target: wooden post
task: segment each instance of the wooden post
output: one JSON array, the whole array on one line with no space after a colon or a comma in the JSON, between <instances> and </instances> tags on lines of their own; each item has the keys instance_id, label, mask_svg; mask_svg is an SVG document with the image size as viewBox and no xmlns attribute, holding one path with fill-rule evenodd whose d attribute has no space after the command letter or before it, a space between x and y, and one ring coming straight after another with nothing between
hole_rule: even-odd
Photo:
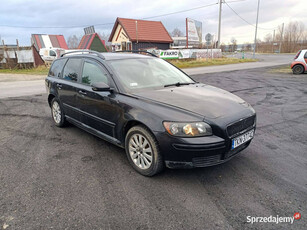
<instances>
[{"instance_id":1,"label":"wooden post","mask_svg":"<svg viewBox=\"0 0 307 230\"><path fill-rule=\"evenodd\" d=\"M188 48L188 18L186 18L186 48Z\"/></svg>"},{"instance_id":2,"label":"wooden post","mask_svg":"<svg viewBox=\"0 0 307 230\"><path fill-rule=\"evenodd\" d=\"M20 51L19 43L18 39L16 39L17 51L18 52L15 52L17 63L17 64L19 67L20 69L22 66L22 64L20 63L18 63L18 54L17 56L19 49Z\"/></svg>"},{"instance_id":3,"label":"wooden post","mask_svg":"<svg viewBox=\"0 0 307 230\"><path fill-rule=\"evenodd\" d=\"M33 58L33 67L36 68L35 54L33 53L35 52L34 49L35 49L34 45L31 46Z\"/></svg>"},{"instance_id":4,"label":"wooden post","mask_svg":"<svg viewBox=\"0 0 307 230\"><path fill-rule=\"evenodd\" d=\"M7 52L6 52L4 40L2 40L3 50L3 54L5 57L5 53L7 57L6 58L4 57L6 61L6 65L5 63L7 69L9 65L8 61L9 63L9 57Z\"/></svg>"}]
</instances>

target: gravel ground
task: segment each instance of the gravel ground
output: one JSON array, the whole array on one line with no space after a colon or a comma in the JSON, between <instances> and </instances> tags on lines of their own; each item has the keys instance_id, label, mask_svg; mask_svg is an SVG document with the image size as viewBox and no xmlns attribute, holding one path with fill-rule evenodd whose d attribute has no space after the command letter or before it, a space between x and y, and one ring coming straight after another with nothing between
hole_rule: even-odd
<instances>
[{"instance_id":1,"label":"gravel ground","mask_svg":"<svg viewBox=\"0 0 307 230\"><path fill-rule=\"evenodd\" d=\"M0 82L5 82L22 81L27 81L38 80L42 80L46 78L46 75L39 75L21 74L14 74L4 73L0 73Z\"/></svg>"},{"instance_id":2,"label":"gravel ground","mask_svg":"<svg viewBox=\"0 0 307 230\"><path fill-rule=\"evenodd\" d=\"M253 105L258 115L256 135L250 146L236 157L225 164L213 167L187 170L166 170L161 174L152 178L143 177L134 171L129 165L123 150L93 136L71 125L65 128L58 128L53 125L45 94L33 96L4 99L0 101L0 228L9 229L197 229L307 229L307 145L307 75L294 76L290 74L269 73L269 68L255 69L193 76L195 79L233 92ZM292 216L296 212L300 212L303 218L295 220L293 224L281 223L247 223L247 216Z\"/></svg>"}]
</instances>

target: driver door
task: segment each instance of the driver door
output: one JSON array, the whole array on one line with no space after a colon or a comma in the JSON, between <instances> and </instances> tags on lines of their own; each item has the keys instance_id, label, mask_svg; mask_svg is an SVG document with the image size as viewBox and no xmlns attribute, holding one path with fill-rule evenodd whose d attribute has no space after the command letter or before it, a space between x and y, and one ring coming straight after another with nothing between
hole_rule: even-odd
<instances>
[{"instance_id":1,"label":"driver door","mask_svg":"<svg viewBox=\"0 0 307 230\"><path fill-rule=\"evenodd\" d=\"M90 127L111 137L115 137L114 133L115 125L120 116L119 108L115 99L116 97L116 92L107 91L105 92L101 92L93 91L91 85L98 82L104 82L112 88L115 86L112 79L103 65L99 63L92 59L84 59L81 77L79 80L79 85L77 89L77 103L79 107L81 118L81 122L86 125Z\"/></svg>"}]
</instances>

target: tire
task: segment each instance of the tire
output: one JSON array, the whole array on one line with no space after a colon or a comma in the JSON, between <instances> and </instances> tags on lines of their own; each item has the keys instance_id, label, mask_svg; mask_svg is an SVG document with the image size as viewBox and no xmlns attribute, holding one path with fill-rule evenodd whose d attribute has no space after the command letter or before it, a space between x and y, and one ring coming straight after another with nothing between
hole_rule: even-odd
<instances>
[{"instance_id":1,"label":"tire","mask_svg":"<svg viewBox=\"0 0 307 230\"><path fill-rule=\"evenodd\" d=\"M304 67L301 65L296 65L292 68L293 74L303 74L304 72Z\"/></svg>"},{"instance_id":2,"label":"tire","mask_svg":"<svg viewBox=\"0 0 307 230\"><path fill-rule=\"evenodd\" d=\"M54 122L56 126L60 127L64 127L66 125L65 116L63 110L59 101L57 98L53 98L51 102L51 114Z\"/></svg>"},{"instance_id":3,"label":"tire","mask_svg":"<svg viewBox=\"0 0 307 230\"><path fill-rule=\"evenodd\" d=\"M164 169L164 161L159 149L159 146L154 136L146 127L138 125L131 128L128 132L126 136L125 143L125 148L127 157L130 163L135 170L141 174L149 177L157 174Z\"/></svg>"}]
</instances>

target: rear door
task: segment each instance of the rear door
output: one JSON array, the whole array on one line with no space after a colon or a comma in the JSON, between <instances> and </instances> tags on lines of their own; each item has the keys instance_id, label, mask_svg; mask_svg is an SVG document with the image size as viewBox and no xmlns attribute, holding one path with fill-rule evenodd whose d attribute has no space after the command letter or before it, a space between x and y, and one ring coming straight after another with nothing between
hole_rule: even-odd
<instances>
[{"instance_id":1,"label":"rear door","mask_svg":"<svg viewBox=\"0 0 307 230\"><path fill-rule=\"evenodd\" d=\"M115 125L120 116L119 108L118 107L118 103L116 100L116 92L109 92L111 91L101 92L93 91L91 85L97 82L103 82L107 84L112 88L115 88L115 84L104 66L93 59L86 58L83 63L82 74L80 80L80 84L77 90L77 103L79 107L81 114L81 119L83 123L111 137L115 137L114 132Z\"/></svg>"},{"instance_id":2,"label":"rear door","mask_svg":"<svg viewBox=\"0 0 307 230\"><path fill-rule=\"evenodd\" d=\"M76 106L77 98L77 94L76 89L78 85L78 76L80 76L82 60L82 58L77 58L71 57L73 58L69 58L64 67L63 72L61 78L59 78L56 84L56 86L58 93L59 98L64 110L65 115L70 117L79 121L80 119L79 113L77 111L77 104Z\"/></svg>"}]
</instances>

